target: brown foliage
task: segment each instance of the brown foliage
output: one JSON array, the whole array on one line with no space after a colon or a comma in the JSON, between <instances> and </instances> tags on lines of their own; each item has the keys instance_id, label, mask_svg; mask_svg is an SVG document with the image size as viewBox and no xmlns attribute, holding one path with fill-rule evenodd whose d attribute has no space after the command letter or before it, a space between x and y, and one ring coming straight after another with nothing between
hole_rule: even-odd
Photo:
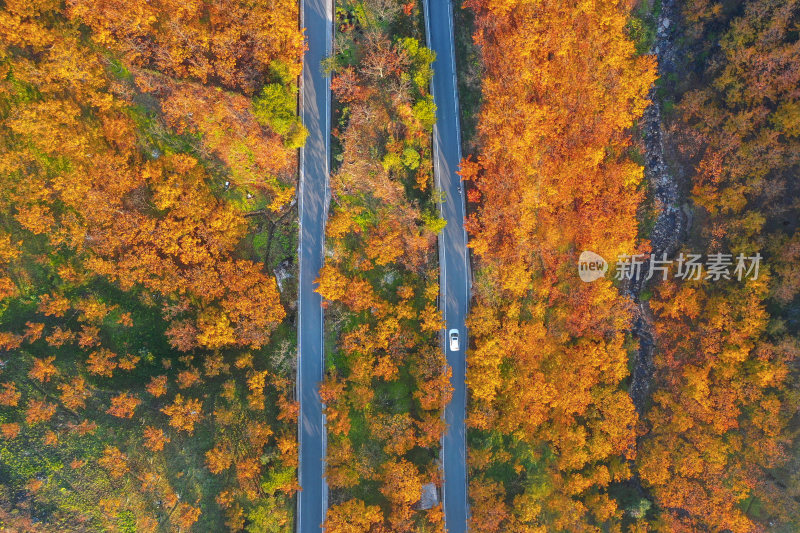
<instances>
[{"instance_id":1,"label":"brown foliage","mask_svg":"<svg viewBox=\"0 0 800 533\"><path fill-rule=\"evenodd\" d=\"M332 505L327 511L324 526L325 531L329 533L360 533L370 531L373 525L379 524L383 522L383 514L378 506L367 506L362 500L352 499L340 504Z\"/></svg>"},{"instance_id":2,"label":"brown foliage","mask_svg":"<svg viewBox=\"0 0 800 533\"><path fill-rule=\"evenodd\" d=\"M108 471L112 478L120 478L129 471L127 456L114 446L106 446L102 455L98 460L98 464L103 468Z\"/></svg>"},{"instance_id":3,"label":"brown foliage","mask_svg":"<svg viewBox=\"0 0 800 533\"><path fill-rule=\"evenodd\" d=\"M2 391L0 391L0 405L10 407L17 406L22 393L17 390L15 382L6 382L2 384Z\"/></svg>"},{"instance_id":4,"label":"brown foliage","mask_svg":"<svg viewBox=\"0 0 800 533\"><path fill-rule=\"evenodd\" d=\"M123 418L132 418L136 407L142 403L140 399L127 393L121 393L111 399L111 405L106 412L116 417Z\"/></svg>"},{"instance_id":5,"label":"brown foliage","mask_svg":"<svg viewBox=\"0 0 800 533\"><path fill-rule=\"evenodd\" d=\"M792 369L799 354L796 336L783 327L797 292L797 195L796 174L800 158L798 85L800 48L795 32L800 15L799 3L757 0L741 3L735 15L722 4L694 1L683 6L690 41L698 50L691 71L702 72L702 78L689 80L693 89L682 95L673 134L689 166L695 217L700 221L692 252L761 254L764 258L758 279L662 283L650 303L656 315L655 390L637 464L641 478L654 496L666 528L685 531L734 531L797 530L800 507L785 482L798 461L792 420L798 404L790 385L796 378ZM718 44L707 37L721 32ZM752 512L752 501L758 501L758 512Z\"/></svg>"},{"instance_id":6,"label":"brown foliage","mask_svg":"<svg viewBox=\"0 0 800 533\"><path fill-rule=\"evenodd\" d=\"M50 420L55 415L57 407L55 404L49 403L43 400L31 399L29 402L25 415L27 424L33 425Z\"/></svg>"},{"instance_id":7,"label":"brown foliage","mask_svg":"<svg viewBox=\"0 0 800 533\"><path fill-rule=\"evenodd\" d=\"M76 377L70 382L60 384L58 388L61 392L60 400L67 409L74 410L85 408L87 398L91 397L91 393L88 389L84 377Z\"/></svg>"},{"instance_id":8,"label":"brown foliage","mask_svg":"<svg viewBox=\"0 0 800 533\"><path fill-rule=\"evenodd\" d=\"M462 162L462 178L471 184L470 202L479 202L466 224L479 270L468 325L475 348L468 353L467 380L472 395L468 422L473 428L497 431L536 449L545 448L553 452L552 461L542 461L547 481L546 490L527 485L525 471L506 450L492 447L493 461L515 467L518 474L507 488L483 476L482 469L472 474L473 528L478 531L522 531L537 524L550 530L591 531L590 523L617 528L619 513L610 515L603 505L590 505L610 482L605 464L632 455L636 414L622 384L628 373L628 349L625 345L631 314L629 302L607 279L590 284L579 281L574 268L581 250L592 250L608 259L636 252L637 207L641 199L642 168L628 158L629 130L647 105L646 94L656 76L652 57L636 57L625 28L630 5L623 2L505 2L472 0L465 3L476 15L475 43L479 45L484 73L482 84L483 101L478 126L479 158ZM520 485L526 487L513 501L504 492Z\"/></svg>"},{"instance_id":9,"label":"brown foliage","mask_svg":"<svg viewBox=\"0 0 800 533\"><path fill-rule=\"evenodd\" d=\"M158 398L166 394L167 390L166 383L167 385L167 378L164 374L159 376L153 376L149 382L146 386L147 392L154 397Z\"/></svg>"},{"instance_id":10,"label":"brown foliage","mask_svg":"<svg viewBox=\"0 0 800 533\"><path fill-rule=\"evenodd\" d=\"M177 394L174 399L173 403L161 409L161 412L170 417L169 421L169 425L174 428L191 434L194 431L195 425L202 417L202 405L200 401L196 399L184 399L181 394Z\"/></svg>"},{"instance_id":11,"label":"brown foliage","mask_svg":"<svg viewBox=\"0 0 800 533\"><path fill-rule=\"evenodd\" d=\"M170 442L170 438L165 435L163 430L159 428L155 428L151 426L146 426L143 431L144 442L144 446L153 452L157 452L163 450L165 444Z\"/></svg>"},{"instance_id":12,"label":"brown foliage","mask_svg":"<svg viewBox=\"0 0 800 533\"><path fill-rule=\"evenodd\" d=\"M234 459L233 455L227 445L219 444L213 448L206 452L206 467L214 474L218 474L230 467Z\"/></svg>"}]
</instances>

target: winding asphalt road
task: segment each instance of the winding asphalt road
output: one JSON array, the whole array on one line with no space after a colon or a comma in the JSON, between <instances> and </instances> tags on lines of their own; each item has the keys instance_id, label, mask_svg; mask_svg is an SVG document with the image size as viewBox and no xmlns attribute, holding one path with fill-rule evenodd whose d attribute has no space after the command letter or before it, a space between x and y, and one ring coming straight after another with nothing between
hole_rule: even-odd
<instances>
[{"instance_id":1,"label":"winding asphalt road","mask_svg":"<svg viewBox=\"0 0 800 533\"><path fill-rule=\"evenodd\" d=\"M450 351L446 341L443 347L452 371L451 383L454 390L452 399L445 409L445 418L448 428L443 438L441 457L444 472L443 499L446 530L450 533L462 533L467 531L468 509L467 488L465 416L466 412L465 355L467 340L465 321L470 295L470 277L467 250L467 237L464 226L465 204L460 178L457 174L461 159L459 109L456 78L452 5L450 0L425 0L426 30L428 45L436 54L432 87L437 121L433 131L434 171L437 185L445 194L444 202L440 204L441 214L448 222L439 238L440 280L440 302L446 325L445 335L451 329L458 329L460 336L459 351Z\"/></svg>"},{"instance_id":2,"label":"winding asphalt road","mask_svg":"<svg viewBox=\"0 0 800 533\"><path fill-rule=\"evenodd\" d=\"M324 371L323 334L323 313L320 296L315 290L319 270L323 266L325 225L329 198L328 188L330 123L330 79L324 76L319 63L331 53L333 28L332 17L332 0L301 0L301 27L306 28L308 49L304 57L300 98L301 119L310 133L300 154L299 216L300 220L299 257L299 299L297 393L300 402L299 425L299 482L301 489L298 494L297 533L316 533L321 531L327 506L328 494L325 478L326 425L318 390Z\"/></svg>"}]
</instances>

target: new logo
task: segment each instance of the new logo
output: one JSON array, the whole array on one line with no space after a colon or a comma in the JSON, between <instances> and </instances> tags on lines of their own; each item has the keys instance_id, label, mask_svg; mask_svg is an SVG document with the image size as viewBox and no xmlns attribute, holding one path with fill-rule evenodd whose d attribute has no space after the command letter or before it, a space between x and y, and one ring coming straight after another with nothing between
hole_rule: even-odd
<instances>
[{"instance_id":1,"label":"new logo","mask_svg":"<svg viewBox=\"0 0 800 533\"><path fill-rule=\"evenodd\" d=\"M585 282L592 282L598 279L603 278L608 270L608 264L602 257L595 253L590 251L584 251L579 255L578 267L578 271L580 279Z\"/></svg>"}]
</instances>

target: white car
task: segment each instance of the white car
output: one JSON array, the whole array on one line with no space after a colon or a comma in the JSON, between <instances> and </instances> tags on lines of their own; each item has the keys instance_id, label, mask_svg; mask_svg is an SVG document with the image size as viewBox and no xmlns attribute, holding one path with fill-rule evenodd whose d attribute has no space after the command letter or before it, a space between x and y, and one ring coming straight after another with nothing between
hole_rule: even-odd
<instances>
[{"instance_id":1,"label":"white car","mask_svg":"<svg viewBox=\"0 0 800 533\"><path fill-rule=\"evenodd\" d=\"M451 351L459 351L459 333L457 329L451 329L448 334L449 342L449 346Z\"/></svg>"}]
</instances>

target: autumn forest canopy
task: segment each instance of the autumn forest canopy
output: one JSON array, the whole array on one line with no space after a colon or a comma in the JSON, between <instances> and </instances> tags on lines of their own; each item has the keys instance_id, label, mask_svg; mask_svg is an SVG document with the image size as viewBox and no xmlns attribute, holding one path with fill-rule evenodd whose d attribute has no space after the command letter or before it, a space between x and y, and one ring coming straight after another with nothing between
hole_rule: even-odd
<instances>
[{"instance_id":1,"label":"autumn forest canopy","mask_svg":"<svg viewBox=\"0 0 800 533\"><path fill-rule=\"evenodd\" d=\"M441 62L431 47L425 0L334 0L332 53L320 65L331 91L330 149L329 199L324 226L324 265L307 288L299 284L301 153L309 135L299 99L308 34L295 0L4 0L0 2L0 530L32 532L297 532L299 455L298 302L304 289L322 297L324 374L316 389L324 407L326 533L392 533L445 531L443 437L454 388L446 343L441 246L445 220L435 124L444 116L434 101L432 82ZM452 5L462 157L459 174L464 195L471 281L463 345L466 355L466 457L469 530L480 533L611 532L795 532L800 524L800 0L470 0ZM685 276L683 260L730 256L729 276ZM616 261L632 257L669 264L653 277L616 275ZM579 256L589 250L608 261L608 273L589 283L579 277ZM736 257L760 258L758 273L736 277Z\"/></svg>"}]
</instances>

